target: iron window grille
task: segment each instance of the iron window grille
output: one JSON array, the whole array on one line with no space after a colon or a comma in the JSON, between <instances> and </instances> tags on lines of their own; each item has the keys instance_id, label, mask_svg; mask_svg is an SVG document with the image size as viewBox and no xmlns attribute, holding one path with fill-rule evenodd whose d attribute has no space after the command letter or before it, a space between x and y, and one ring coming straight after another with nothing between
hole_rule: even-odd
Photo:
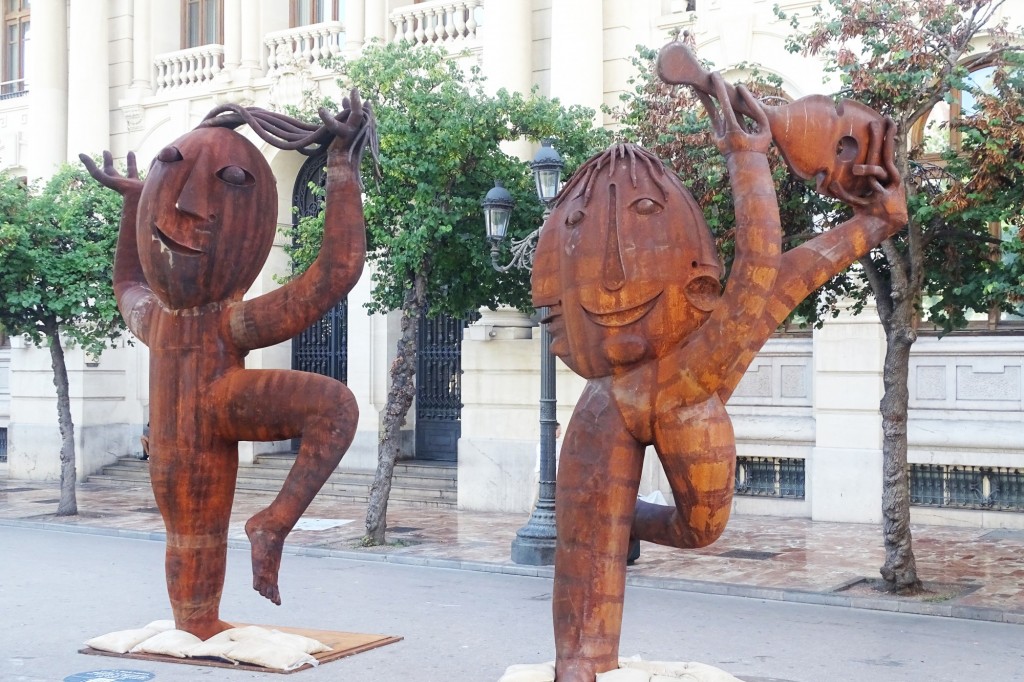
<instances>
[{"instance_id":1,"label":"iron window grille","mask_svg":"<svg viewBox=\"0 0 1024 682\"><path fill-rule=\"evenodd\" d=\"M8 447L7 428L0 428L0 462L6 462L8 455Z\"/></svg>"},{"instance_id":2,"label":"iron window grille","mask_svg":"<svg viewBox=\"0 0 1024 682\"><path fill-rule=\"evenodd\" d=\"M804 459L786 458L750 457L737 457L735 480L735 494L743 496L764 497L772 497L786 499L805 499L805 463Z\"/></svg>"},{"instance_id":3,"label":"iron window grille","mask_svg":"<svg viewBox=\"0 0 1024 682\"><path fill-rule=\"evenodd\" d=\"M910 488L911 504L917 506L1024 512L1024 468L963 466L927 464L910 464L908 468Z\"/></svg>"}]
</instances>

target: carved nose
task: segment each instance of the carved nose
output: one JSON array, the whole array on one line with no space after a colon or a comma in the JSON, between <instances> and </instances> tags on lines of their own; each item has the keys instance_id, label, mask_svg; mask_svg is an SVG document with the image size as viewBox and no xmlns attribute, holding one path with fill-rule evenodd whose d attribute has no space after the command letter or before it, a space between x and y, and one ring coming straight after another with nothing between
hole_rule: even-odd
<instances>
[{"instance_id":1,"label":"carved nose","mask_svg":"<svg viewBox=\"0 0 1024 682\"><path fill-rule=\"evenodd\" d=\"M617 188L614 184L609 186L607 239L604 257L603 270L603 286L610 291L617 291L625 285L625 277L618 237L617 226Z\"/></svg>"},{"instance_id":2,"label":"carved nose","mask_svg":"<svg viewBox=\"0 0 1024 682\"><path fill-rule=\"evenodd\" d=\"M208 189L202 181L196 177L194 170L187 179L175 204L177 210L202 220L209 219L209 206Z\"/></svg>"}]
</instances>

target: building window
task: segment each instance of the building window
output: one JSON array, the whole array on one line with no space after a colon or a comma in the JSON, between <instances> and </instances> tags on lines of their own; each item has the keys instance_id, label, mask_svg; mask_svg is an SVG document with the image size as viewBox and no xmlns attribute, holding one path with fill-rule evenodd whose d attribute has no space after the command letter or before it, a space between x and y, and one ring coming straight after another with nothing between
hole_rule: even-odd
<instances>
[{"instance_id":1,"label":"building window","mask_svg":"<svg viewBox=\"0 0 1024 682\"><path fill-rule=\"evenodd\" d=\"M296 27L310 25L330 21L340 21L344 19L345 5L345 0L292 0L290 14L291 27Z\"/></svg>"},{"instance_id":2,"label":"building window","mask_svg":"<svg viewBox=\"0 0 1024 682\"><path fill-rule=\"evenodd\" d=\"M210 44L223 44L223 0L183 0L182 9L182 40L184 49Z\"/></svg>"},{"instance_id":3,"label":"building window","mask_svg":"<svg viewBox=\"0 0 1024 682\"><path fill-rule=\"evenodd\" d=\"M1024 512L1024 469L1017 468L919 464L909 464L908 469L910 488L911 505L966 509Z\"/></svg>"},{"instance_id":4,"label":"building window","mask_svg":"<svg viewBox=\"0 0 1024 682\"><path fill-rule=\"evenodd\" d=\"M961 117L975 113L976 103L973 93L967 90L954 89L947 100L937 103L922 125L915 130L912 136L914 144L922 148L922 160L939 161L943 153L948 149L959 152L961 147L960 133L952 123ZM989 66L973 71L968 75L967 80L972 86L984 92L990 92L995 67Z\"/></svg>"},{"instance_id":5,"label":"building window","mask_svg":"<svg viewBox=\"0 0 1024 682\"><path fill-rule=\"evenodd\" d=\"M942 169L945 164L943 155L950 150L958 154L962 151L961 133L956 126L957 119L975 114L977 110L976 91L989 94L993 92L993 76L997 67L989 65L970 72L965 79L971 89L953 89L945 100L936 104L926 118L911 131L911 146L920 151L921 168L933 173L937 182L942 183ZM1014 314L1000 312L997 306L987 311L973 311L968 313L969 328L995 330L1000 328L1019 327L1024 315L1024 305ZM1015 234L1016 228L996 222L989 225L992 239L1007 241ZM1010 258L997 248L993 252L993 258ZM930 305L934 300L924 302Z\"/></svg>"},{"instance_id":6,"label":"building window","mask_svg":"<svg viewBox=\"0 0 1024 682\"><path fill-rule=\"evenodd\" d=\"M4 0L5 44L3 59L3 78L0 84L0 99L19 95L25 92L25 64L26 44L29 37L30 23L30 0Z\"/></svg>"},{"instance_id":7,"label":"building window","mask_svg":"<svg viewBox=\"0 0 1024 682\"><path fill-rule=\"evenodd\" d=\"M736 495L743 496L784 498L789 499L805 499L805 464L804 459L737 456L734 491Z\"/></svg>"}]
</instances>

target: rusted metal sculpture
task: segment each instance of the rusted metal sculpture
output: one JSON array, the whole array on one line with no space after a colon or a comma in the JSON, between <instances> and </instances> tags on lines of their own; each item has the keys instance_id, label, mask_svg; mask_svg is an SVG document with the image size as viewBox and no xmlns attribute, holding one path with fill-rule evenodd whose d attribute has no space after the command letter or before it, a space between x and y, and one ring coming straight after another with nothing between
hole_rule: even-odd
<instances>
[{"instance_id":1,"label":"rusted metal sculpture","mask_svg":"<svg viewBox=\"0 0 1024 682\"><path fill-rule=\"evenodd\" d=\"M730 513L735 467L735 437L724 405L761 346L803 298L906 224L906 201L893 159L894 123L865 108L817 96L769 110L742 88L727 86L719 74L702 73L681 44L672 44L660 53L660 72L665 81L692 81L712 120L717 145L726 158L736 209L736 256L724 291L719 257L699 207L678 178L650 153L632 145L618 145L586 162L564 188L540 238L533 273L533 305L550 307L551 350L588 382L567 428L558 475L556 560L553 601L557 682L594 682L596 674L617 668L628 544L637 539L686 549L707 546L721 535ZM773 139L799 175L817 179L819 191L850 203L854 216L844 224L783 253L778 203L765 153ZM674 495L674 507L637 501L645 447L654 444ZM755 126L745 125L737 111L752 119Z\"/></svg>"},{"instance_id":2,"label":"rusted metal sculpture","mask_svg":"<svg viewBox=\"0 0 1024 682\"><path fill-rule=\"evenodd\" d=\"M101 170L85 154L80 157L96 181L124 195L124 205L114 269L114 287L119 307L131 331L150 348L150 473L156 500L166 526L166 579L176 625L204 639L232 626L219 619L219 605L225 573L228 528L238 465L237 441L268 441L302 437L301 448L277 498L244 525L252 547L253 588L279 605L278 575L284 540L351 444L357 421L357 405L347 386L331 378L292 370L245 370L243 361L248 351L288 340L317 320L350 290L362 272L366 248L358 165L367 144L375 142L372 112L353 91L336 116L321 110L322 126L312 125L266 111L227 105L213 110L200 125L159 151L144 182L138 176L134 155L129 154L127 176L118 174L107 151ZM310 154L326 144L328 151L324 238L318 258L306 272L272 292L246 301L242 297L258 275L273 245L278 213L276 182L268 163L254 145L232 129L246 123L269 144Z\"/></svg>"}]
</instances>

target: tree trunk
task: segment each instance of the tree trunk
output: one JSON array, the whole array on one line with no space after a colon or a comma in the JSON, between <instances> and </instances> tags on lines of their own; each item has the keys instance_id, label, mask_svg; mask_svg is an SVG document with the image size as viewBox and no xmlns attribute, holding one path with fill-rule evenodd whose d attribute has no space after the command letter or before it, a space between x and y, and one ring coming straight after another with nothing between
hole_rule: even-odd
<instances>
[{"instance_id":1,"label":"tree trunk","mask_svg":"<svg viewBox=\"0 0 1024 682\"><path fill-rule=\"evenodd\" d=\"M386 516L394 469L401 445L401 431L416 393L415 381L419 320L425 302L426 274L417 274L414 279L414 287L407 292L402 308L401 335L398 341L396 357L390 371L390 383L379 443L378 464L370 493L366 519L366 534L363 539L363 546L381 545L386 542Z\"/></svg>"},{"instance_id":2,"label":"tree trunk","mask_svg":"<svg viewBox=\"0 0 1024 682\"><path fill-rule=\"evenodd\" d=\"M60 453L61 470L60 479L60 497L56 516L77 515L76 482L76 458L73 423L70 409L69 382L64 353L58 333L55 329L52 333L48 333L53 379L57 395L58 424L62 442Z\"/></svg>"},{"instance_id":3,"label":"tree trunk","mask_svg":"<svg viewBox=\"0 0 1024 682\"><path fill-rule=\"evenodd\" d=\"M886 350L883 375L884 392L880 405L883 435L883 483L882 502L885 561L880 572L890 591L901 593L915 593L921 590L922 584L918 577L910 527L910 508L909 479L907 469L907 430L909 395L908 385L910 350L916 338L914 324L916 313L912 298L908 297L895 302L886 326Z\"/></svg>"}]
</instances>

